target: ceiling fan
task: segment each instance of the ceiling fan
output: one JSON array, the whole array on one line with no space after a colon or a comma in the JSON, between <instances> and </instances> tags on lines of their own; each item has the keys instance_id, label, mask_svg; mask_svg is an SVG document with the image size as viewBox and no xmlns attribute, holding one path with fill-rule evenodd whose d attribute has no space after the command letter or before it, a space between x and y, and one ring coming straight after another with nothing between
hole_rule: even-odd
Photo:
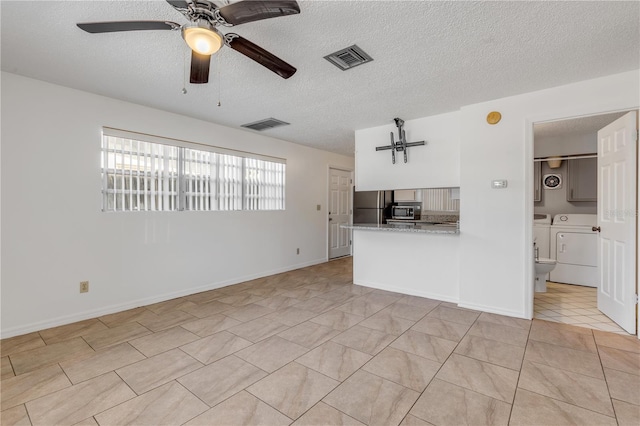
<instances>
[{"instance_id":1,"label":"ceiling fan","mask_svg":"<svg viewBox=\"0 0 640 426\"><path fill-rule=\"evenodd\" d=\"M183 38L192 50L190 78L190 83L199 84L208 82L211 55L217 52L223 44L257 62L285 79L290 77L297 71L294 67L257 45L235 33L224 34L217 29L218 25L229 27L255 21L300 13L300 8L295 0L269 0L259 1L247 0L229 4L219 7L211 1L203 0L166 0L171 6L186 17L190 21L182 25L169 21L121 21L78 23L79 28L90 33L104 33L126 31L151 30L180 30Z\"/></svg>"}]
</instances>

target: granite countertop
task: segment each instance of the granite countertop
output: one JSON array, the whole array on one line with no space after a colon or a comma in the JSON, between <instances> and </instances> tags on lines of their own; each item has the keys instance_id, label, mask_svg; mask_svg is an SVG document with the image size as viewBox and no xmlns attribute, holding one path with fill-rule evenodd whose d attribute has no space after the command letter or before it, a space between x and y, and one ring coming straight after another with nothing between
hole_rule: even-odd
<instances>
[{"instance_id":1,"label":"granite countertop","mask_svg":"<svg viewBox=\"0 0 640 426\"><path fill-rule=\"evenodd\" d=\"M428 224L437 224L446 223L455 223L455 220L453 221L433 219L386 219L387 223L400 224L405 223Z\"/></svg>"},{"instance_id":2,"label":"granite countertop","mask_svg":"<svg viewBox=\"0 0 640 426\"><path fill-rule=\"evenodd\" d=\"M431 224L408 224L404 225L400 224L368 224L364 224L340 225L340 227L345 229L366 230L376 231L393 232L417 233L440 234L459 234L459 230L457 226L453 225Z\"/></svg>"},{"instance_id":3,"label":"granite countertop","mask_svg":"<svg viewBox=\"0 0 640 426\"><path fill-rule=\"evenodd\" d=\"M404 222L415 223L429 223L434 224L447 223L451 222L452 223L459 221L459 214L456 212L425 211L424 211L423 211L420 217L416 219L387 219L387 223L400 223Z\"/></svg>"}]
</instances>

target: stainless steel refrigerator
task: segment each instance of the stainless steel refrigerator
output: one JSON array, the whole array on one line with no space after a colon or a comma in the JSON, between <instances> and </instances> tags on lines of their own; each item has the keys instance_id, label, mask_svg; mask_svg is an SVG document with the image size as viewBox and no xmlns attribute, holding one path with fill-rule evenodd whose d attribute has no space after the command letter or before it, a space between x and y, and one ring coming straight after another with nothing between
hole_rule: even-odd
<instances>
[{"instance_id":1,"label":"stainless steel refrigerator","mask_svg":"<svg viewBox=\"0 0 640 426\"><path fill-rule=\"evenodd\" d=\"M393 203L393 191L354 191L353 198L353 223L363 223L384 224L391 213L391 207Z\"/></svg>"}]
</instances>

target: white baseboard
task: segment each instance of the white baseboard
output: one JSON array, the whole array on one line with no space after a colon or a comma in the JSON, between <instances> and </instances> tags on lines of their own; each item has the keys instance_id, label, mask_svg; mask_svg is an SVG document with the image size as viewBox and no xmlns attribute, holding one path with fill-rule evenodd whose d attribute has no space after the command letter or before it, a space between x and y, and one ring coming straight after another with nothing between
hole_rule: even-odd
<instances>
[{"instance_id":1,"label":"white baseboard","mask_svg":"<svg viewBox=\"0 0 640 426\"><path fill-rule=\"evenodd\" d=\"M464 308L486 312L496 314L512 317L530 320L532 318L526 318L523 311L515 311L502 309L490 306L483 305L463 302L459 302L457 306Z\"/></svg>"},{"instance_id":2,"label":"white baseboard","mask_svg":"<svg viewBox=\"0 0 640 426\"><path fill-rule=\"evenodd\" d=\"M94 318L135 308L149 305L169 300L236 284L256 279L327 262L327 258L323 258L297 264L223 281L211 283L206 285L150 297L135 300L124 303L106 306L90 310L57 317L45 321L41 321L1 330L0 337L3 339L55 327L69 324L80 321Z\"/></svg>"},{"instance_id":3,"label":"white baseboard","mask_svg":"<svg viewBox=\"0 0 640 426\"><path fill-rule=\"evenodd\" d=\"M430 292L418 291L414 289L409 289L397 286L391 286L370 281L359 280L353 284L361 285L367 287L388 291L427 298L442 301L454 303L458 303L457 299L448 295L444 295Z\"/></svg>"},{"instance_id":4,"label":"white baseboard","mask_svg":"<svg viewBox=\"0 0 640 426\"><path fill-rule=\"evenodd\" d=\"M391 286L369 281L361 281L353 283L372 288L411 295L453 303L455 303L460 307L485 312L497 314L512 317L526 319L532 319L525 317L523 312L517 311L506 310L490 306L461 302L455 298L450 296L429 292L417 291L413 289L408 289L396 286Z\"/></svg>"}]
</instances>

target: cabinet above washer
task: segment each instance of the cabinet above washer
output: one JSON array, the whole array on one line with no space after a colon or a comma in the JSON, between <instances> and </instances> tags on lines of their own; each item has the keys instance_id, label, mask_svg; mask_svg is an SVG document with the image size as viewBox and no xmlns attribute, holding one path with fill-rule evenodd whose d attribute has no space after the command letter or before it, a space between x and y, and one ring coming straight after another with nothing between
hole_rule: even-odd
<instances>
[{"instance_id":1,"label":"cabinet above washer","mask_svg":"<svg viewBox=\"0 0 640 426\"><path fill-rule=\"evenodd\" d=\"M534 202L539 202L542 198L541 193L542 195L541 180L541 161L535 161L534 164Z\"/></svg>"},{"instance_id":2,"label":"cabinet above washer","mask_svg":"<svg viewBox=\"0 0 640 426\"><path fill-rule=\"evenodd\" d=\"M566 198L568 202L593 202L597 201L597 158L582 158L580 159L573 159L567 160L567 187Z\"/></svg>"}]
</instances>

